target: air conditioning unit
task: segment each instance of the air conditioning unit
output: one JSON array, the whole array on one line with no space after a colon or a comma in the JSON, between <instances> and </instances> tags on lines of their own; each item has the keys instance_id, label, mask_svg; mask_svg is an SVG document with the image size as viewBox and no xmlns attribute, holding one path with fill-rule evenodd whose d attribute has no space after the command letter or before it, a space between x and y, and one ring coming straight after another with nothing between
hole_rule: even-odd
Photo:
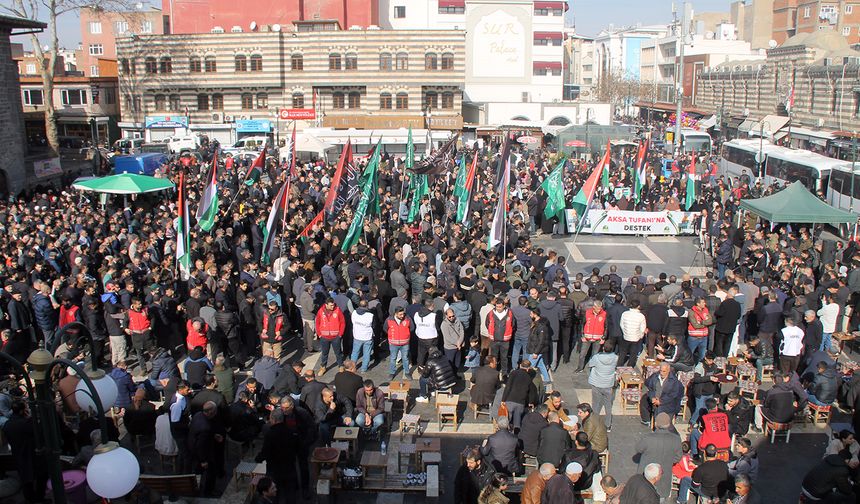
<instances>
[{"instance_id":1,"label":"air conditioning unit","mask_svg":"<svg viewBox=\"0 0 860 504\"><path fill-rule=\"evenodd\" d=\"M213 123L221 123L223 122L225 117L223 113L224 112L213 112L212 115L211 119Z\"/></svg>"},{"instance_id":2,"label":"air conditioning unit","mask_svg":"<svg viewBox=\"0 0 860 504\"><path fill-rule=\"evenodd\" d=\"M817 126L820 128L824 126L824 119L822 118L818 118L817 121Z\"/></svg>"},{"instance_id":3,"label":"air conditioning unit","mask_svg":"<svg viewBox=\"0 0 860 504\"><path fill-rule=\"evenodd\" d=\"M234 116L230 115L224 115L223 118L224 122L234 122Z\"/></svg>"},{"instance_id":4,"label":"air conditioning unit","mask_svg":"<svg viewBox=\"0 0 860 504\"><path fill-rule=\"evenodd\" d=\"M743 116L745 117L749 116L750 112L749 108L744 108L743 111Z\"/></svg>"}]
</instances>

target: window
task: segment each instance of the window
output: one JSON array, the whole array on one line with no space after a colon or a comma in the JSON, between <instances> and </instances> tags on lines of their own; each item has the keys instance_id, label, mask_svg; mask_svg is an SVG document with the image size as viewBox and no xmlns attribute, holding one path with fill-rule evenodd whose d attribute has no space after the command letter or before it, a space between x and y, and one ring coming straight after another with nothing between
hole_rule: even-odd
<instances>
[{"instance_id":1,"label":"window","mask_svg":"<svg viewBox=\"0 0 860 504\"><path fill-rule=\"evenodd\" d=\"M438 66L438 59L436 53L427 53L425 56L425 70L437 70Z\"/></svg>"},{"instance_id":2,"label":"window","mask_svg":"<svg viewBox=\"0 0 860 504\"><path fill-rule=\"evenodd\" d=\"M90 21L92 22L89 22L89 30L90 34L101 34L102 32L102 26L101 22L94 21Z\"/></svg>"},{"instance_id":3,"label":"window","mask_svg":"<svg viewBox=\"0 0 860 504\"><path fill-rule=\"evenodd\" d=\"M197 109L200 111L205 111L209 110L209 99L208 95L204 94L198 94L197 97Z\"/></svg>"},{"instance_id":4,"label":"window","mask_svg":"<svg viewBox=\"0 0 860 504\"><path fill-rule=\"evenodd\" d=\"M237 55L234 60L235 64L235 72L247 72L247 58L243 55Z\"/></svg>"},{"instance_id":5,"label":"window","mask_svg":"<svg viewBox=\"0 0 860 504\"><path fill-rule=\"evenodd\" d=\"M837 14L837 10L836 6L832 5L822 5L820 8L820 12L819 14L821 18L825 18L829 16Z\"/></svg>"},{"instance_id":6,"label":"window","mask_svg":"<svg viewBox=\"0 0 860 504\"><path fill-rule=\"evenodd\" d=\"M438 14L465 14L465 6L439 6L438 10Z\"/></svg>"},{"instance_id":7,"label":"window","mask_svg":"<svg viewBox=\"0 0 860 504\"><path fill-rule=\"evenodd\" d=\"M263 63L261 55L252 55L250 59L250 68L252 72L261 72L263 69Z\"/></svg>"},{"instance_id":8,"label":"window","mask_svg":"<svg viewBox=\"0 0 860 504\"><path fill-rule=\"evenodd\" d=\"M340 54L333 53L329 55L329 70L341 70L341 58Z\"/></svg>"},{"instance_id":9,"label":"window","mask_svg":"<svg viewBox=\"0 0 860 504\"><path fill-rule=\"evenodd\" d=\"M201 73L202 69L201 61L199 57L194 56L189 59L189 71L192 73Z\"/></svg>"},{"instance_id":10,"label":"window","mask_svg":"<svg viewBox=\"0 0 860 504\"><path fill-rule=\"evenodd\" d=\"M135 97L134 96L132 104L132 108L131 106L133 112L141 112L143 107L142 106L142 98L140 97Z\"/></svg>"},{"instance_id":11,"label":"window","mask_svg":"<svg viewBox=\"0 0 860 504\"><path fill-rule=\"evenodd\" d=\"M358 109L361 107L361 103L360 92L354 91L349 93L348 98L348 109Z\"/></svg>"},{"instance_id":12,"label":"window","mask_svg":"<svg viewBox=\"0 0 860 504\"><path fill-rule=\"evenodd\" d=\"M379 69L383 71L391 71L393 68L392 57L390 53L381 53L379 57Z\"/></svg>"},{"instance_id":13,"label":"window","mask_svg":"<svg viewBox=\"0 0 860 504\"><path fill-rule=\"evenodd\" d=\"M403 52L397 53L396 58L396 66L397 70L408 70L408 54Z\"/></svg>"},{"instance_id":14,"label":"window","mask_svg":"<svg viewBox=\"0 0 860 504\"><path fill-rule=\"evenodd\" d=\"M395 6L394 9L394 18L397 19L402 19L406 17L406 7L404 6Z\"/></svg>"},{"instance_id":15,"label":"window","mask_svg":"<svg viewBox=\"0 0 860 504\"><path fill-rule=\"evenodd\" d=\"M852 14L853 12L853 5L849 4L848 4L846 5L845 6L845 14Z\"/></svg>"},{"instance_id":16,"label":"window","mask_svg":"<svg viewBox=\"0 0 860 504\"><path fill-rule=\"evenodd\" d=\"M181 100L179 95L174 94L169 96L169 110L173 112L181 112Z\"/></svg>"},{"instance_id":17,"label":"window","mask_svg":"<svg viewBox=\"0 0 860 504\"><path fill-rule=\"evenodd\" d=\"M216 61L214 56L206 56L204 60L204 68L205 72L210 73L216 72Z\"/></svg>"},{"instance_id":18,"label":"window","mask_svg":"<svg viewBox=\"0 0 860 504\"><path fill-rule=\"evenodd\" d=\"M425 95L424 104L424 108L437 109L438 107L438 94L435 92L427 92Z\"/></svg>"},{"instance_id":19,"label":"window","mask_svg":"<svg viewBox=\"0 0 860 504\"><path fill-rule=\"evenodd\" d=\"M101 44L90 44L89 47L89 55L93 56L97 56L105 54L104 53L103 45Z\"/></svg>"},{"instance_id":20,"label":"window","mask_svg":"<svg viewBox=\"0 0 860 504\"><path fill-rule=\"evenodd\" d=\"M396 94L396 110L403 110L408 109L408 94L405 92L401 92Z\"/></svg>"},{"instance_id":21,"label":"window","mask_svg":"<svg viewBox=\"0 0 860 504\"><path fill-rule=\"evenodd\" d=\"M156 60L152 57L147 57L145 60L145 74L156 74L158 69Z\"/></svg>"},{"instance_id":22,"label":"window","mask_svg":"<svg viewBox=\"0 0 860 504\"><path fill-rule=\"evenodd\" d=\"M120 60L120 66L122 74L126 74L130 73L130 68L128 59L124 58Z\"/></svg>"},{"instance_id":23,"label":"window","mask_svg":"<svg viewBox=\"0 0 860 504\"><path fill-rule=\"evenodd\" d=\"M810 18L811 14L811 8L808 6L804 8L803 13L803 18Z\"/></svg>"},{"instance_id":24,"label":"window","mask_svg":"<svg viewBox=\"0 0 860 504\"><path fill-rule=\"evenodd\" d=\"M454 55L450 53L444 53L441 58L441 70L453 70L454 66Z\"/></svg>"},{"instance_id":25,"label":"window","mask_svg":"<svg viewBox=\"0 0 860 504\"><path fill-rule=\"evenodd\" d=\"M357 70L357 54L347 54L344 59L344 64L345 70Z\"/></svg>"},{"instance_id":26,"label":"window","mask_svg":"<svg viewBox=\"0 0 860 504\"><path fill-rule=\"evenodd\" d=\"M383 110L390 110L392 107L392 97L390 93L380 93L380 99L379 108Z\"/></svg>"},{"instance_id":27,"label":"window","mask_svg":"<svg viewBox=\"0 0 860 504\"><path fill-rule=\"evenodd\" d=\"M345 105L344 104L344 94L341 92L336 92L332 94L332 101L334 109L343 109Z\"/></svg>"},{"instance_id":28,"label":"window","mask_svg":"<svg viewBox=\"0 0 860 504\"><path fill-rule=\"evenodd\" d=\"M154 100L155 111L164 111L167 107L167 103L165 95L155 95Z\"/></svg>"},{"instance_id":29,"label":"window","mask_svg":"<svg viewBox=\"0 0 860 504\"><path fill-rule=\"evenodd\" d=\"M294 71L303 71L303 58L302 54L292 54L291 59L291 69Z\"/></svg>"},{"instance_id":30,"label":"window","mask_svg":"<svg viewBox=\"0 0 860 504\"><path fill-rule=\"evenodd\" d=\"M93 77L98 77L99 75L99 66L97 65L91 65L90 68L90 76Z\"/></svg>"},{"instance_id":31,"label":"window","mask_svg":"<svg viewBox=\"0 0 860 504\"><path fill-rule=\"evenodd\" d=\"M304 108L304 97L303 93L293 93L292 98L292 107L295 108Z\"/></svg>"},{"instance_id":32,"label":"window","mask_svg":"<svg viewBox=\"0 0 860 504\"><path fill-rule=\"evenodd\" d=\"M218 93L212 95L212 110L223 110L224 106L223 101L223 95L221 94L216 94Z\"/></svg>"},{"instance_id":33,"label":"window","mask_svg":"<svg viewBox=\"0 0 860 504\"><path fill-rule=\"evenodd\" d=\"M36 73L36 65L33 63L28 63L27 65L26 63L26 68L25 73L29 75L32 75Z\"/></svg>"},{"instance_id":34,"label":"window","mask_svg":"<svg viewBox=\"0 0 860 504\"><path fill-rule=\"evenodd\" d=\"M268 107L268 94L264 92L262 93L258 93L256 97L257 107L257 109L267 109Z\"/></svg>"},{"instance_id":35,"label":"window","mask_svg":"<svg viewBox=\"0 0 860 504\"><path fill-rule=\"evenodd\" d=\"M106 88L102 90L102 94L104 95L106 104L112 105L116 103L116 90L113 88Z\"/></svg>"},{"instance_id":36,"label":"window","mask_svg":"<svg viewBox=\"0 0 860 504\"><path fill-rule=\"evenodd\" d=\"M25 105L29 105L34 106L43 105L43 94L42 90L36 89L24 89L23 92L23 101Z\"/></svg>"},{"instance_id":37,"label":"window","mask_svg":"<svg viewBox=\"0 0 860 504\"><path fill-rule=\"evenodd\" d=\"M442 94L441 105L441 109L454 109L454 96L453 92L445 92Z\"/></svg>"},{"instance_id":38,"label":"window","mask_svg":"<svg viewBox=\"0 0 860 504\"><path fill-rule=\"evenodd\" d=\"M535 8L534 13L535 16L548 16L550 11L550 9L542 8Z\"/></svg>"},{"instance_id":39,"label":"window","mask_svg":"<svg viewBox=\"0 0 860 504\"><path fill-rule=\"evenodd\" d=\"M842 28L842 35L845 36L849 36L851 28L847 26L846 26Z\"/></svg>"},{"instance_id":40,"label":"window","mask_svg":"<svg viewBox=\"0 0 860 504\"><path fill-rule=\"evenodd\" d=\"M144 34L152 33L153 29L153 26L151 21L145 20L141 22L141 33L146 33Z\"/></svg>"},{"instance_id":41,"label":"window","mask_svg":"<svg viewBox=\"0 0 860 504\"><path fill-rule=\"evenodd\" d=\"M126 21L118 21L113 24L115 25L114 26L115 34L120 35L124 34L128 32L128 22Z\"/></svg>"},{"instance_id":42,"label":"window","mask_svg":"<svg viewBox=\"0 0 860 504\"><path fill-rule=\"evenodd\" d=\"M165 74L172 73L172 59L169 57L163 57L160 61L159 69L160 73Z\"/></svg>"},{"instance_id":43,"label":"window","mask_svg":"<svg viewBox=\"0 0 860 504\"><path fill-rule=\"evenodd\" d=\"M241 108L244 110L249 110L253 109L253 95L250 93L243 93L241 96Z\"/></svg>"}]
</instances>

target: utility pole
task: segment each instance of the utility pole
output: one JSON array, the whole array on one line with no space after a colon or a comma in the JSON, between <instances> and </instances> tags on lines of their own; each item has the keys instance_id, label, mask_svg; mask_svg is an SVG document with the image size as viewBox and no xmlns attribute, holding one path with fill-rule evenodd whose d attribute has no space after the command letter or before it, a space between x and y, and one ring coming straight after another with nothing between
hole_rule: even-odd
<instances>
[{"instance_id":1,"label":"utility pole","mask_svg":"<svg viewBox=\"0 0 860 504\"><path fill-rule=\"evenodd\" d=\"M682 109L684 94L683 80L684 78L684 51L686 40L687 26L689 22L689 16L692 10L690 5L685 2L682 5L681 20L677 30L676 36L679 43L678 62L678 71L676 79L676 119L675 132L673 140L679 156L682 148L681 141L681 127Z\"/></svg>"}]
</instances>

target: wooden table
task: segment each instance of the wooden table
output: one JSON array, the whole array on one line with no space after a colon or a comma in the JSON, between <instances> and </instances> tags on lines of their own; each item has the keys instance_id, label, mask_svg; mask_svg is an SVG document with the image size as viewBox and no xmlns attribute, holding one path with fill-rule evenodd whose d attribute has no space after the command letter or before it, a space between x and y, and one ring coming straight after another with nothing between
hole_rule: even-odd
<instances>
[{"instance_id":1,"label":"wooden table","mask_svg":"<svg viewBox=\"0 0 860 504\"><path fill-rule=\"evenodd\" d=\"M621 388L637 388L641 389L644 383L642 376L637 373L625 373L621 375L620 380Z\"/></svg>"},{"instance_id":2,"label":"wooden table","mask_svg":"<svg viewBox=\"0 0 860 504\"><path fill-rule=\"evenodd\" d=\"M349 442L349 451L351 455L355 455L357 447L357 441L360 430L360 428L354 426L352 427L336 427L332 440L339 441Z\"/></svg>"},{"instance_id":3,"label":"wooden table","mask_svg":"<svg viewBox=\"0 0 860 504\"><path fill-rule=\"evenodd\" d=\"M365 451L361 457L360 465L364 470L364 479L385 482L387 475L387 456L383 456L379 451Z\"/></svg>"},{"instance_id":4,"label":"wooden table","mask_svg":"<svg viewBox=\"0 0 860 504\"><path fill-rule=\"evenodd\" d=\"M850 341L854 341L856 338L854 332L833 332L832 335L832 339L836 341L838 345L840 354L844 349L846 342Z\"/></svg>"},{"instance_id":5,"label":"wooden table","mask_svg":"<svg viewBox=\"0 0 860 504\"><path fill-rule=\"evenodd\" d=\"M402 402L402 409L403 413L407 413L408 411L409 398L408 398L411 387L411 382L407 380L403 380L399 381L394 381L390 383L388 388L389 392L389 399L393 404L395 401Z\"/></svg>"},{"instance_id":6,"label":"wooden table","mask_svg":"<svg viewBox=\"0 0 860 504\"><path fill-rule=\"evenodd\" d=\"M441 452L441 442L440 438L430 437L425 438L420 438L415 441L417 459L420 466L423 460L423 454L430 452Z\"/></svg>"}]
</instances>

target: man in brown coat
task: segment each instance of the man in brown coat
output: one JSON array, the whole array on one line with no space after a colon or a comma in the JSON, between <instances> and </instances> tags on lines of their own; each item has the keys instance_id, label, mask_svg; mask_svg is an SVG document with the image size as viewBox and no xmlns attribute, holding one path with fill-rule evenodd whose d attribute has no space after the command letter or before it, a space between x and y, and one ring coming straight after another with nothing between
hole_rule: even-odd
<instances>
[{"instance_id":1,"label":"man in brown coat","mask_svg":"<svg viewBox=\"0 0 860 504\"><path fill-rule=\"evenodd\" d=\"M541 497L547 481L556 474L556 467L549 463L543 463L537 471L532 471L524 483L521 496L521 504L541 504Z\"/></svg>"}]
</instances>

